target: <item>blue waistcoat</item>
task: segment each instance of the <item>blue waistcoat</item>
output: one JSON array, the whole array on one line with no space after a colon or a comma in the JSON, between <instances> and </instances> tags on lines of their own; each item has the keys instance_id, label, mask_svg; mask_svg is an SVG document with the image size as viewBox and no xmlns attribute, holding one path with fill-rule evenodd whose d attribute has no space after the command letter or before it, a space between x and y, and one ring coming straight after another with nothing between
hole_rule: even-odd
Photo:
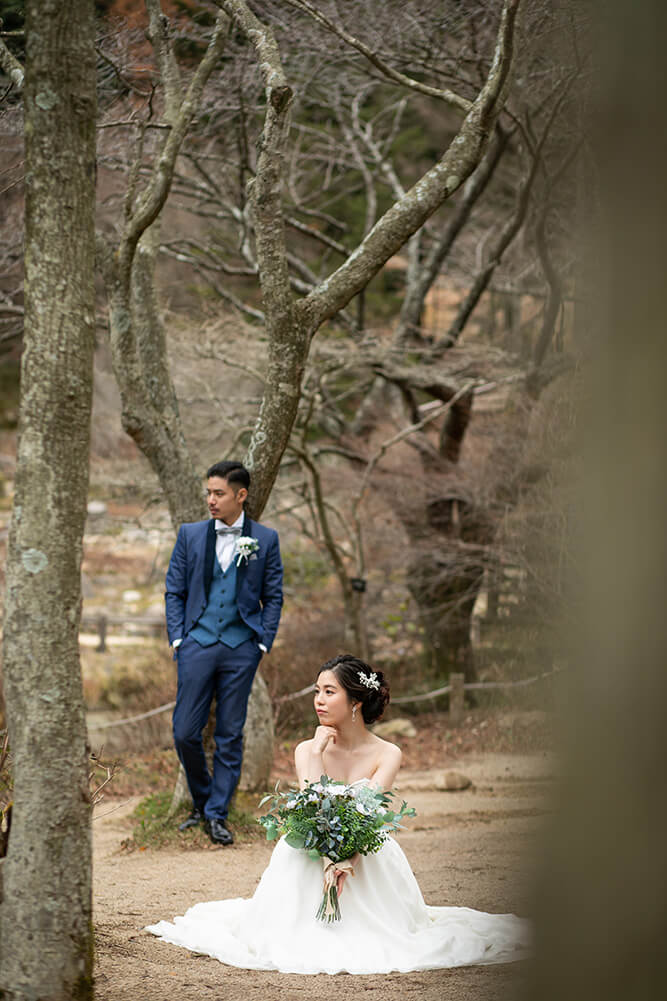
<instances>
[{"instance_id":1,"label":"blue waistcoat","mask_svg":"<svg viewBox=\"0 0 667 1001\"><path fill-rule=\"evenodd\" d=\"M219 641L231 648L235 648L255 635L253 630L243 622L239 614L236 598L237 569L234 557L227 570L223 572L217 557L214 561L213 574L206 608L189 635L203 646L210 646Z\"/></svg>"}]
</instances>

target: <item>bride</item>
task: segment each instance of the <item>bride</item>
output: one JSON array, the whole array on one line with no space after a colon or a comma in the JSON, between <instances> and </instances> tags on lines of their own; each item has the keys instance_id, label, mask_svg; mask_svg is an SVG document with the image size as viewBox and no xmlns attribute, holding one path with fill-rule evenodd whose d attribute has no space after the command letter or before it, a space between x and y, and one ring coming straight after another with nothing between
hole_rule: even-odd
<instances>
[{"instance_id":1,"label":"bride","mask_svg":"<svg viewBox=\"0 0 667 1001\"><path fill-rule=\"evenodd\" d=\"M322 894L322 864L303 851L291 848L283 838L278 844L252 898L199 903L171 923L162 921L146 929L162 939L237 967L305 974L346 972L354 974L387 973L513 961L526 955L529 942L528 922L513 915L488 914L467 908L426 905L406 857L396 841L389 837L377 853L354 859L353 879L344 872L337 874L342 920L328 925L314 917ZM397 746L376 736L367 728L380 718L389 701L389 687L382 673L347 653L325 663L317 676L314 703L319 723L312 738L299 744L295 751L295 766L300 786L323 775L349 784L368 783L390 790L400 769L401 751Z\"/></svg>"}]
</instances>

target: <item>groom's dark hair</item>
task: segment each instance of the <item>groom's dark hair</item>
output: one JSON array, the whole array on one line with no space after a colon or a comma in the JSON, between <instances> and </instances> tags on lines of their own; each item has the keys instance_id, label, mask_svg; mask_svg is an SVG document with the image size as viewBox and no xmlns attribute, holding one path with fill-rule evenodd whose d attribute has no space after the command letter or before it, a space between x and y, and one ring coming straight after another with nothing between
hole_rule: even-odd
<instances>
[{"instance_id":1,"label":"groom's dark hair","mask_svg":"<svg viewBox=\"0 0 667 1001\"><path fill-rule=\"evenodd\" d=\"M211 466L206 473L206 478L215 477L226 479L229 484L239 487L244 487L249 490L250 484L250 475L247 469L240 462L229 460L218 462Z\"/></svg>"}]
</instances>

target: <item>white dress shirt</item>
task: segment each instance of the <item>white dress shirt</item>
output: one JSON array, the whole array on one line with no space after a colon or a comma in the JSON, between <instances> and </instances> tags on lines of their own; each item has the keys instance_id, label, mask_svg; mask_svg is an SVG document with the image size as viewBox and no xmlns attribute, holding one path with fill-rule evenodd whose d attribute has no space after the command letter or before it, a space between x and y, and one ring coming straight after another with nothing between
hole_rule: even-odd
<instances>
[{"instance_id":1,"label":"white dress shirt","mask_svg":"<svg viewBox=\"0 0 667 1001\"><path fill-rule=\"evenodd\" d=\"M223 572L227 570L231 563L233 558L236 546L236 542L239 536L231 534L222 534L216 536L216 555ZM216 531L220 528L228 527L237 528L242 531L244 519L243 511L231 526L227 526L224 522L216 519L215 524Z\"/></svg>"}]
</instances>

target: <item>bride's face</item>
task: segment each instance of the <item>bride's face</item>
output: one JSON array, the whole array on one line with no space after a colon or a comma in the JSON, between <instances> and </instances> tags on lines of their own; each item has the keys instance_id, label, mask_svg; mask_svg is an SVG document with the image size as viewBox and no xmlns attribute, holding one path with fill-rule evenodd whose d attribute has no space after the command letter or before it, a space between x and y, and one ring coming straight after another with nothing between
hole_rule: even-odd
<instances>
[{"instance_id":1,"label":"bride's face","mask_svg":"<svg viewBox=\"0 0 667 1001\"><path fill-rule=\"evenodd\" d=\"M320 673L315 685L314 705L320 724L334 727L339 726L350 716L351 708L350 700L345 690L336 677L333 671L327 670Z\"/></svg>"}]
</instances>

